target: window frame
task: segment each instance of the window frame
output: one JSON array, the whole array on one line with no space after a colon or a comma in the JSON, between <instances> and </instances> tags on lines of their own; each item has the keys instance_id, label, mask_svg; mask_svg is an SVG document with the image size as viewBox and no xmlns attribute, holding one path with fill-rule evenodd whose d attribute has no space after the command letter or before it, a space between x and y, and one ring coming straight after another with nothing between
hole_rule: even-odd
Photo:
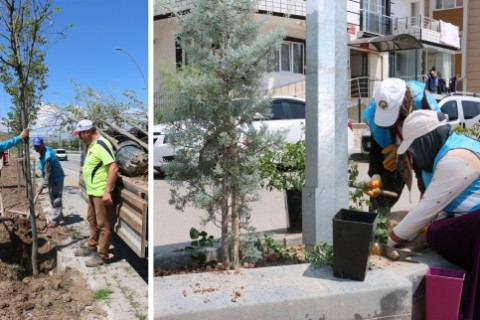
<instances>
[{"instance_id":1,"label":"window frame","mask_svg":"<svg viewBox=\"0 0 480 320\"><path fill-rule=\"evenodd\" d=\"M275 64L272 70L274 72L286 72L296 74L305 74L305 68L306 54L305 50L306 48L306 44L305 40L287 37L284 40L281 45L281 48L275 52ZM282 49L286 46L288 46L288 69L283 64L284 52ZM299 55L295 53L296 49L299 45L301 48L301 60L294 59ZM301 72L297 72L294 70L300 69L299 68L303 70ZM300 65L298 68L298 63Z\"/></svg>"},{"instance_id":2,"label":"window frame","mask_svg":"<svg viewBox=\"0 0 480 320\"><path fill-rule=\"evenodd\" d=\"M462 0L436 0L435 3L435 10L450 9L459 8L464 6L463 2L465 2Z\"/></svg>"}]
</instances>

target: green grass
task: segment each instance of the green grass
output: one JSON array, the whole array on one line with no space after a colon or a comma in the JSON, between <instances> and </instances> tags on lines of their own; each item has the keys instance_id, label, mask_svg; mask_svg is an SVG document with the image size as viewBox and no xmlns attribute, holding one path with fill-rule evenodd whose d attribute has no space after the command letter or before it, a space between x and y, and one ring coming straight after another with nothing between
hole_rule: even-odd
<instances>
[{"instance_id":1,"label":"green grass","mask_svg":"<svg viewBox=\"0 0 480 320\"><path fill-rule=\"evenodd\" d=\"M113 292L114 291L108 288L103 288L94 291L93 294L94 299L98 301L104 301L108 303L109 302L111 298L110 296Z\"/></svg>"}]
</instances>

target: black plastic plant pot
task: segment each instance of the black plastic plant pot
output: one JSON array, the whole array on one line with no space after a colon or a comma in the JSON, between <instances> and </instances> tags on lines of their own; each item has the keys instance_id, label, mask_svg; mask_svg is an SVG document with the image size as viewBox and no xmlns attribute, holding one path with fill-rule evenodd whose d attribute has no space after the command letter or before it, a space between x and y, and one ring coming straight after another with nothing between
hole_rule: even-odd
<instances>
[{"instance_id":1,"label":"black plastic plant pot","mask_svg":"<svg viewBox=\"0 0 480 320\"><path fill-rule=\"evenodd\" d=\"M333 267L334 277L347 278L354 280L363 281L366 275L371 248L374 241L374 225L378 214L342 209L333 217Z\"/></svg>"},{"instance_id":2,"label":"black plastic plant pot","mask_svg":"<svg viewBox=\"0 0 480 320\"><path fill-rule=\"evenodd\" d=\"M291 190L285 190L286 199L287 227L287 231L293 233L297 233L302 232L302 192L295 189Z\"/></svg>"}]
</instances>

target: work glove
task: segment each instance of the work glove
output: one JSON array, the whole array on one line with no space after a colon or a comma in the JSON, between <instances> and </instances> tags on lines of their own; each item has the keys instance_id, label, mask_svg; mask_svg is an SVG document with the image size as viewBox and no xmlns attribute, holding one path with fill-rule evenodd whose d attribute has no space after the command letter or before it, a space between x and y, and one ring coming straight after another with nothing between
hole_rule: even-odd
<instances>
[{"instance_id":1,"label":"work glove","mask_svg":"<svg viewBox=\"0 0 480 320\"><path fill-rule=\"evenodd\" d=\"M364 187L363 192L367 195L371 197L378 197L381 193L381 189L380 189L382 185L381 178L379 175L374 175L370 181L366 182L365 189Z\"/></svg>"},{"instance_id":2,"label":"work glove","mask_svg":"<svg viewBox=\"0 0 480 320\"><path fill-rule=\"evenodd\" d=\"M403 249L398 248L384 244L382 244L380 250L380 254L385 257L393 261L401 261L412 262L416 263L417 261L410 259L413 256L418 256L422 254L414 252L407 248Z\"/></svg>"},{"instance_id":3,"label":"work glove","mask_svg":"<svg viewBox=\"0 0 480 320\"><path fill-rule=\"evenodd\" d=\"M387 158L383 161L383 165L386 170L391 171L391 172L396 171L397 167L396 163L397 153L397 145L393 144L391 144L382 150L382 154L386 155L387 154L388 154Z\"/></svg>"}]
</instances>

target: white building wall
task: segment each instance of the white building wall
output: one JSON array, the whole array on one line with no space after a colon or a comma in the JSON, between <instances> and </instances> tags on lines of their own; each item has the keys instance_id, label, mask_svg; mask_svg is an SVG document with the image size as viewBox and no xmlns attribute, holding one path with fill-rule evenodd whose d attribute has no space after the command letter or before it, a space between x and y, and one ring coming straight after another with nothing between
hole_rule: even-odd
<instances>
[{"instance_id":1,"label":"white building wall","mask_svg":"<svg viewBox=\"0 0 480 320\"><path fill-rule=\"evenodd\" d=\"M412 4L415 3L420 7L420 10L423 10L423 6L421 5L421 1L415 0L417 1L407 0L402 0L400 1L396 1L391 3L391 12L394 17L399 18L411 17L412 15Z\"/></svg>"},{"instance_id":2,"label":"white building wall","mask_svg":"<svg viewBox=\"0 0 480 320\"><path fill-rule=\"evenodd\" d=\"M154 63L154 76L155 90L159 85L158 78L159 68L167 66L172 67L175 65L176 54L175 49L175 33L179 32L180 28L174 22L172 18L154 21L154 55L153 59ZM305 40L306 30L305 20L290 19L286 20L283 17L269 16L262 30L262 35L266 35L271 29L276 28L280 25L284 25L288 37ZM264 84L266 89L281 87L293 83L305 80L305 75L286 72L272 72L264 75ZM266 15L258 15L258 19L265 19Z\"/></svg>"}]
</instances>

